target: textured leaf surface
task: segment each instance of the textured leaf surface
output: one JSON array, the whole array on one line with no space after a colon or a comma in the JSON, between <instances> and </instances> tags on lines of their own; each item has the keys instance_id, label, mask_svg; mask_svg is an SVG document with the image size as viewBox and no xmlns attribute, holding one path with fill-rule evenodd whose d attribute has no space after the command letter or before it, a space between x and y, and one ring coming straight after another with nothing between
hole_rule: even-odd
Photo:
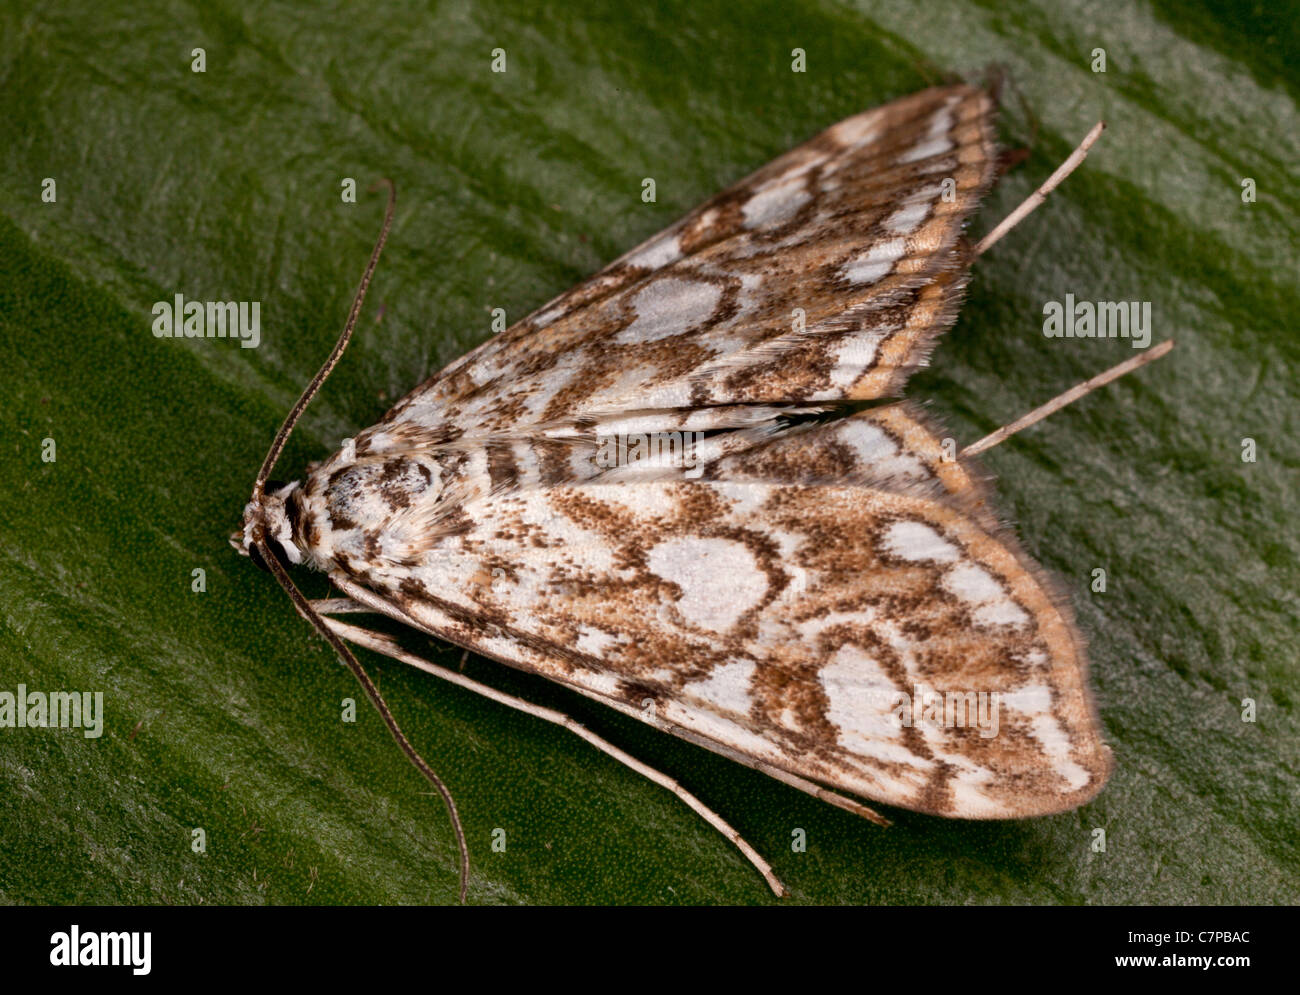
<instances>
[{"instance_id":1,"label":"textured leaf surface","mask_svg":"<svg viewBox=\"0 0 1300 995\"><path fill-rule=\"evenodd\" d=\"M1118 769L1103 795L1079 812L1033 821L967 825L898 811L887 831L488 661L470 660L471 674L577 717L696 791L772 860L798 901L897 903L1204 903L1293 901L1298 890L1297 568L1297 178L1300 82L1294 15L1246 4L1026 3L737 4L706 2L536 11L531 4L383 3L333 11L263 3L157 9L115 2L8 8L1 13L0 292L0 688L103 690L107 723L99 740L72 730L0 730L0 899L14 903L442 902L455 897L454 849L445 817L363 702L347 725L339 703L359 692L266 576L226 546L274 428L335 339L382 211L378 196L341 203L340 180L396 179L400 214L356 344L307 416L280 466L287 478L378 418L393 399L488 335L492 307L519 318L748 171L841 117L994 61L1010 70L1004 138L1032 152L992 193L974 228L984 232L1052 169L1098 116L1111 126L1092 157L1052 200L980 263L959 323L909 388L966 443L1133 351L1125 342L1044 339L1045 300L1150 300L1158 338L1178 338L1173 355L988 454L1002 505L1030 552L1059 575L1091 642L1094 687ZM765 902L764 885L728 844L672 797L558 730L367 655L402 723L458 796L475 860L474 902ZM262 301L262 346L153 338L150 307L173 296ZM412 638L408 643L455 667L460 652ZM640 201L642 178L656 178L658 203ZM42 178L57 179L57 203L41 203ZM790 72L792 48L807 50L807 73ZM193 48L206 49L207 73L189 71ZM207 593L190 593L193 569L207 571ZM496 47L507 50L507 73L489 72ZM1105 594L1089 590L1095 567L1109 575ZM1258 462L1241 461L1243 438L1257 441ZM807 853L790 852L794 829L807 831ZM206 854L191 851L193 828L207 831ZM1257 182L1258 202L1242 203L1244 177ZM1096 47L1106 48L1107 73L1089 68ZM41 462L43 439L56 440L57 462ZM1242 722L1244 698L1256 701L1258 721ZM1106 829L1106 853L1092 852L1094 829Z\"/></svg>"}]
</instances>

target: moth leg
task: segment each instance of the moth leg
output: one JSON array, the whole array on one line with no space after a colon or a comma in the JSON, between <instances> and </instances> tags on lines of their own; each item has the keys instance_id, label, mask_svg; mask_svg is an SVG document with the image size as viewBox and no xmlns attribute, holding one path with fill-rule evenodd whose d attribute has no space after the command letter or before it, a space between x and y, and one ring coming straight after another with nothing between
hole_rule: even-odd
<instances>
[{"instance_id":1,"label":"moth leg","mask_svg":"<svg viewBox=\"0 0 1300 995\"><path fill-rule=\"evenodd\" d=\"M777 897L784 897L786 890L769 865L731 826L673 779L643 763L592 732L562 712L532 704L522 699L506 694L454 671L439 666L407 652L390 636L348 624L333 618L322 616L326 624L343 639L403 662L502 704L569 730L604 753L674 794L736 846L764 878Z\"/></svg>"},{"instance_id":2,"label":"moth leg","mask_svg":"<svg viewBox=\"0 0 1300 995\"><path fill-rule=\"evenodd\" d=\"M1100 136L1105 127L1104 122L1098 122L1066 160L1043 184L990 232L975 246L971 258L982 255L1029 214L1044 202L1049 194L1084 161L1089 150Z\"/></svg>"},{"instance_id":3,"label":"moth leg","mask_svg":"<svg viewBox=\"0 0 1300 995\"><path fill-rule=\"evenodd\" d=\"M799 776L671 724L656 722L653 726L761 772L823 801L853 813L883 827L890 827L890 821L866 805ZM330 579L339 588L352 596L349 600L363 606L362 610L385 615L413 628L438 638L439 634L426 629L416 620L391 603L380 598L339 571L330 572ZM570 688L636 719L645 721L644 713L614 698L608 698L586 691L578 686ZM424 670L424 660L414 665Z\"/></svg>"},{"instance_id":4,"label":"moth leg","mask_svg":"<svg viewBox=\"0 0 1300 995\"><path fill-rule=\"evenodd\" d=\"M964 448L960 454L963 458L975 455L999 444L1012 435L1034 424L1094 390L1165 355L1173 348L1174 340L1170 339L1075 386L1009 424L1005 425L989 435Z\"/></svg>"},{"instance_id":5,"label":"moth leg","mask_svg":"<svg viewBox=\"0 0 1300 995\"><path fill-rule=\"evenodd\" d=\"M349 613L373 613L372 610L350 598L333 598L327 599L314 600L310 602L312 608L320 615L331 615Z\"/></svg>"},{"instance_id":6,"label":"moth leg","mask_svg":"<svg viewBox=\"0 0 1300 995\"><path fill-rule=\"evenodd\" d=\"M866 819L875 824L886 828L892 825L891 821L868 806L813 782L761 761L755 761L737 753L725 751L714 747L707 747L726 756L829 804L833 805Z\"/></svg>"}]
</instances>

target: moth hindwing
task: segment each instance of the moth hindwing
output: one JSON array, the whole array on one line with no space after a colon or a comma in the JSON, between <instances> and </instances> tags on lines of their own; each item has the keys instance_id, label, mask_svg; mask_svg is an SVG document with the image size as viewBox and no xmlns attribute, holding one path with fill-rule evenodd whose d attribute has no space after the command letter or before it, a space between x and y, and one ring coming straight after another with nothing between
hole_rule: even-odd
<instances>
[{"instance_id":1,"label":"moth hindwing","mask_svg":"<svg viewBox=\"0 0 1300 995\"><path fill-rule=\"evenodd\" d=\"M289 559L323 569L348 596L319 609L380 611L441 639L545 678L852 808L844 794L945 817L1008 818L1058 812L1084 803L1102 787L1110 765L1088 689L1083 645L1067 606L992 513L981 473L943 446L945 433L912 403L848 404L896 396L955 317L972 259L961 230L995 176L994 99L982 89L961 84L927 90L841 122L710 200L674 225L432 377L292 486L253 498L239 546L256 530ZM336 637L358 631L331 620Z\"/></svg>"}]
</instances>

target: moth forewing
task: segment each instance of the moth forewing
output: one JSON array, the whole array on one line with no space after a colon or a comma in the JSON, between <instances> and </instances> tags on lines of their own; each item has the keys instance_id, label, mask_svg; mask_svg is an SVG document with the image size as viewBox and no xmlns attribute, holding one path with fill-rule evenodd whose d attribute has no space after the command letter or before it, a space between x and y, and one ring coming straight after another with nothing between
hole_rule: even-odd
<instances>
[{"instance_id":1,"label":"moth forewing","mask_svg":"<svg viewBox=\"0 0 1300 995\"><path fill-rule=\"evenodd\" d=\"M243 543L271 556L267 534L328 574L350 599L306 605L277 562L276 576L367 685L343 637L413 663L392 641L322 615L365 608L568 687L867 816L880 818L846 794L949 817L1004 818L1064 811L1094 796L1110 767L1087 685L1083 645L1066 606L994 515L981 475L912 404L856 410L845 403L895 395L955 317L972 257L961 230L995 175L994 100L985 90L963 84L927 90L842 122L768 165L414 389L383 418L270 502L261 493L269 456L247 516ZM663 775L657 779L721 829L774 884L769 867L723 822ZM278 436L274 451L341 350L361 305L359 296L343 339ZM653 459L627 458L646 437L676 435ZM376 693L371 695L406 752L416 758Z\"/></svg>"}]
</instances>

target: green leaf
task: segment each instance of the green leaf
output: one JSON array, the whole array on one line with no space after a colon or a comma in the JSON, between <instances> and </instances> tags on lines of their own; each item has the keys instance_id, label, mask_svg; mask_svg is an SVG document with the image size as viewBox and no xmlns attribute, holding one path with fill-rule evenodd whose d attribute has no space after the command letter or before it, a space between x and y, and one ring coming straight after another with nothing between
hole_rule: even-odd
<instances>
[{"instance_id":1,"label":"green leaf","mask_svg":"<svg viewBox=\"0 0 1300 995\"><path fill-rule=\"evenodd\" d=\"M394 399L489 335L491 308L520 318L743 174L846 115L997 61L1009 70L1004 137L1031 153L991 194L974 228L985 232L1048 175L1099 116L1110 128L1083 168L978 265L967 304L927 371L908 385L966 443L1134 352L1127 342L1044 338L1042 305L1059 299L1151 301L1157 338L1177 337L1174 354L990 452L1001 508L1074 605L1091 644L1092 679L1117 771L1097 801L1074 813L1030 821L964 824L898 811L885 831L731 763L483 659L468 662L469 674L575 717L692 789L770 858L799 903L1275 903L1297 895L1297 562L1297 179L1300 77L1294 11L1210 2L1084 3L697 3L576 5L548 13L519 3L425 5L391 0L346 9L251 3L161 7L82 1L2 11L0 285L0 689L103 691L104 731L0 729L0 901L40 903L421 903L455 898L455 851L445 812L395 748L348 675L267 577L227 546L272 433L335 339L382 213L380 196L342 203L341 180L395 179L399 214L354 346L305 418L280 464L287 478L381 416ZM738 852L670 795L559 730L372 655L363 655L408 733L459 799L474 862L472 902L761 903L772 899ZM192 300L261 300L262 344L154 338L151 305L179 293ZM457 667L459 651L412 637L434 660ZM658 203L641 202L641 178L656 178ZM356 723L340 721L343 699L359 698ZM794 47L807 50L807 73L790 72ZM489 71L494 48L506 50L507 72ZM1105 594L1089 589L1094 568L1108 572ZM1242 462L1242 439L1257 441L1257 462ZM791 852L793 830L806 830L808 852ZM193 49L206 50L206 73L191 72ZM41 201L43 178L56 179L56 202ZM1092 72L1093 49L1106 49L1107 72ZM206 571L206 593L191 592L194 569Z\"/></svg>"}]
</instances>

